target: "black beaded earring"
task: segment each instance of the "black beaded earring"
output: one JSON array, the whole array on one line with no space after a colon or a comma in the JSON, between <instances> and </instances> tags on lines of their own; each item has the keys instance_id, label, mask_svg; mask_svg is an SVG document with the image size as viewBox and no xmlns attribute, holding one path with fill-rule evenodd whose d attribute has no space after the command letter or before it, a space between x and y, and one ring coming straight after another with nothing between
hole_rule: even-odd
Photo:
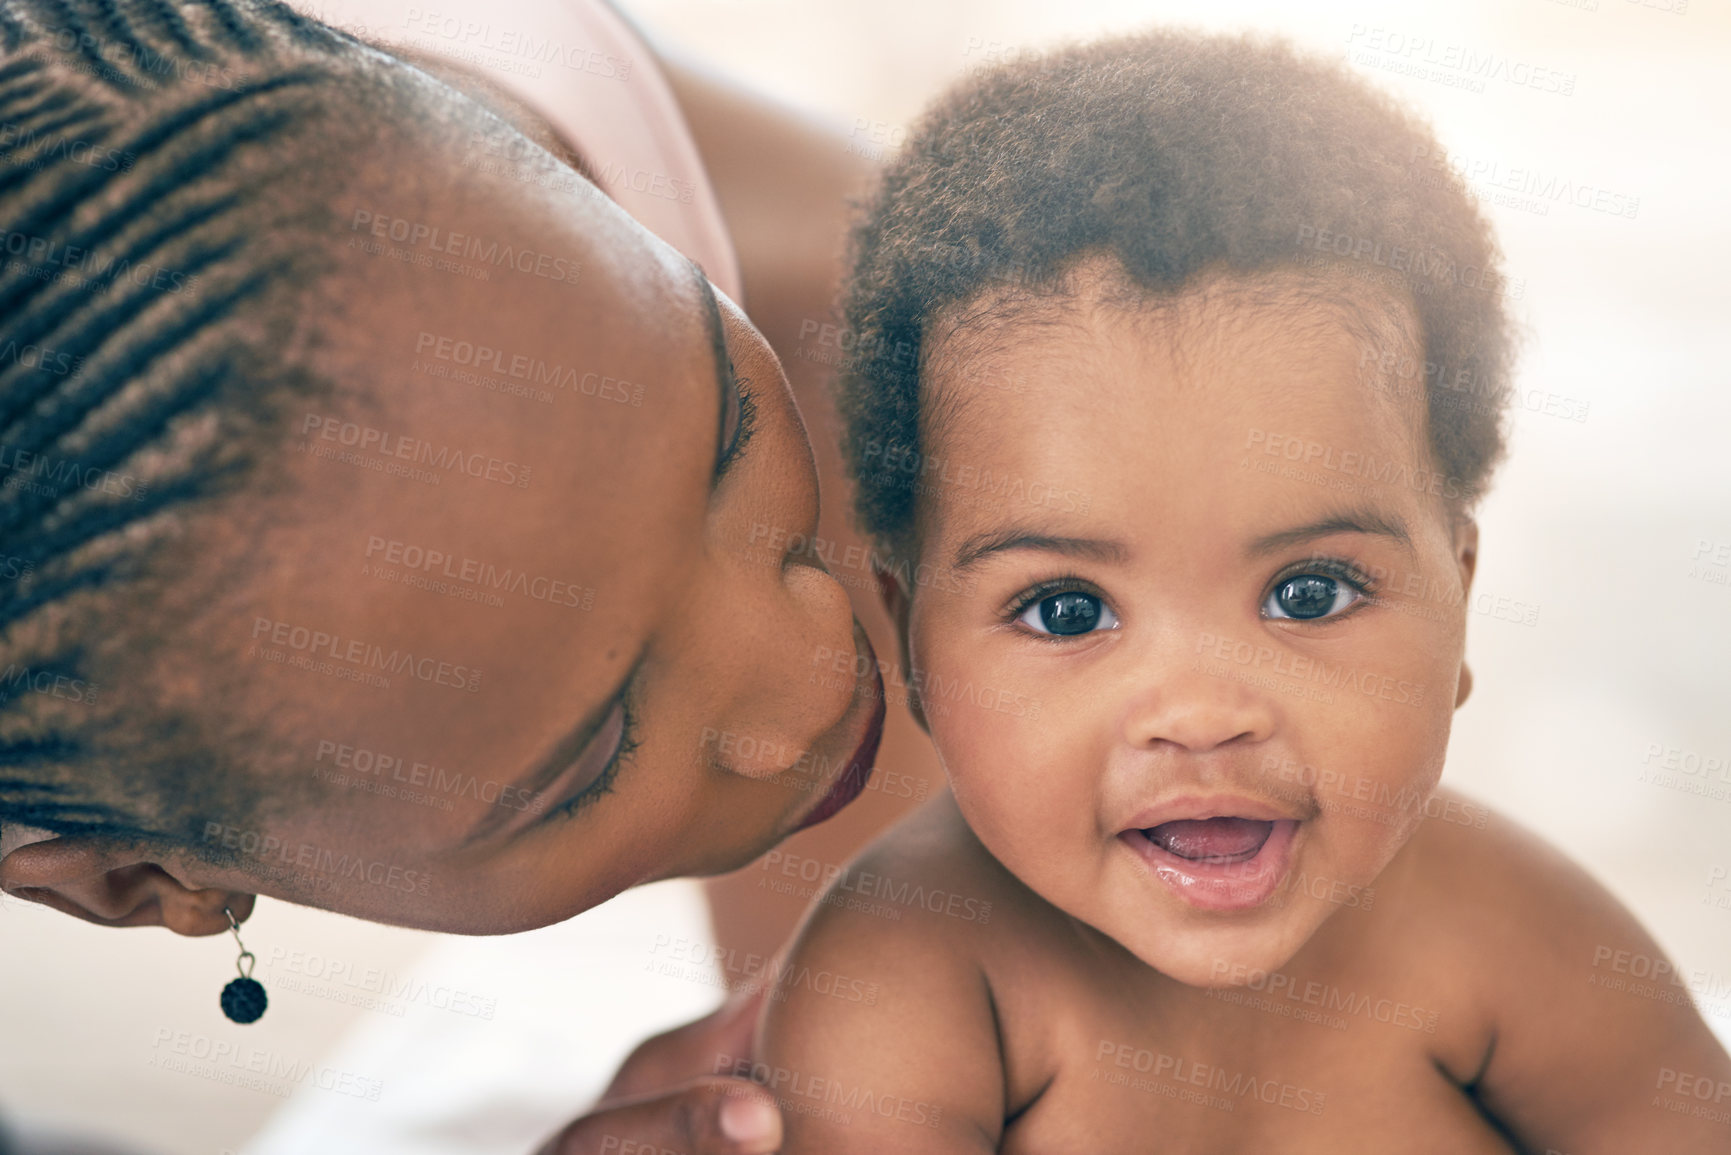
<instances>
[{"instance_id":1,"label":"black beaded earring","mask_svg":"<svg viewBox=\"0 0 1731 1155\"><path fill-rule=\"evenodd\" d=\"M264 987L250 976L256 957L243 946L238 931L238 922L227 906L223 909L240 950L237 962L238 978L229 982L221 992L220 1005L225 1015L235 1023L247 1024L258 1020L266 1010L268 1002Z\"/></svg>"}]
</instances>

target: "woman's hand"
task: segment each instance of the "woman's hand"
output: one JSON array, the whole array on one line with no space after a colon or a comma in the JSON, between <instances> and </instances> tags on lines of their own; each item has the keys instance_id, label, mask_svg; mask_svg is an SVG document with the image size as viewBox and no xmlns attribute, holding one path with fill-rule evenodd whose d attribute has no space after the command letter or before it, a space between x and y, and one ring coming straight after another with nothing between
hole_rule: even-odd
<instances>
[{"instance_id":1,"label":"woman's hand","mask_svg":"<svg viewBox=\"0 0 1731 1155\"><path fill-rule=\"evenodd\" d=\"M543 1147L538 1155L741 1155L770 1155L780 1147L782 1127L776 1102L764 1089L749 1080L718 1076L711 1072L732 1067L730 1059L749 1055L763 991L754 990L736 995L713 1014L646 1040L624 1061L606 1093L590 1113L569 1125Z\"/></svg>"}]
</instances>

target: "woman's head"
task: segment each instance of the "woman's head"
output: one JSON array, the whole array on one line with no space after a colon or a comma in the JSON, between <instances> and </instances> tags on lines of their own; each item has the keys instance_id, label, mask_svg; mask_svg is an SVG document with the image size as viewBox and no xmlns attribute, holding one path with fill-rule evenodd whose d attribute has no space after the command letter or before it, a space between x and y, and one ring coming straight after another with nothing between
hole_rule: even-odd
<instances>
[{"instance_id":1,"label":"woman's head","mask_svg":"<svg viewBox=\"0 0 1731 1155\"><path fill-rule=\"evenodd\" d=\"M0 278L6 340L33 352L0 361L0 539L20 574L0 588L5 702L0 707L0 882L97 920L222 930L221 906L263 892L387 921L474 933L521 929L569 916L637 881L739 864L799 824L870 747L882 701L832 667L863 643L840 587L806 560L754 548L812 531L818 510L809 446L778 366L763 339L694 269L591 188L525 183L457 166L475 128L508 132L484 109L408 66L278 7L125 3L95 18L53 3L1 7L0 119L7 127L0 210L19 243ZM16 849L22 827L61 836Z\"/></svg>"}]
</instances>

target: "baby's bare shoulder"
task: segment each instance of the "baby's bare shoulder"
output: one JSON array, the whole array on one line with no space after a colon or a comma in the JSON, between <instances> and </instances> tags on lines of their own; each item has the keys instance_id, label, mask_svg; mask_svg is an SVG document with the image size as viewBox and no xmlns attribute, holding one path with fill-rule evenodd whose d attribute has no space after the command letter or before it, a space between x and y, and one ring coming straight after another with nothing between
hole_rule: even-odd
<instances>
[{"instance_id":1,"label":"baby's bare shoulder","mask_svg":"<svg viewBox=\"0 0 1731 1155\"><path fill-rule=\"evenodd\" d=\"M1017 921L1038 915L1039 903L977 841L946 792L878 838L847 865L830 872L825 889L812 908L800 935L802 950L819 943L842 945L849 951L867 950L867 957L889 954L902 966L911 965L908 950L966 956L984 948Z\"/></svg>"},{"instance_id":2,"label":"baby's bare shoulder","mask_svg":"<svg viewBox=\"0 0 1731 1155\"><path fill-rule=\"evenodd\" d=\"M1624 911L1594 879L1573 860L1516 821L1455 790L1440 790L1426 811L1427 816L1389 870L1397 894L1449 939L1458 943L1464 934L1481 943L1524 941L1536 937L1552 943L1569 942L1572 931L1592 934L1606 916Z\"/></svg>"},{"instance_id":3,"label":"baby's bare shoulder","mask_svg":"<svg viewBox=\"0 0 1731 1155\"><path fill-rule=\"evenodd\" d=\"M823 1112L788 1114L785 1152L894 1151L910 1153L995 1150L1004 1113L998 1029L982 966L1004 917L1000 867L981 855L946 795L897 825L833 877L810 911L780 972L759 1028L758 1053L775 1072L847 1104L870 1100L876 1111L852 1111L845 1127Z\"/></svg>"},{"instance_id":4,"label":"baby's bare shoulder","mask_svg":"<svg viewBox=\"0 0 1731 1155\"><path fill-rule=\"evenodd\" d=\"M1386 907L1380 879L1378 904L1389 916L1383 928L1411 966L1420 967L1449 987L1444 1003L1470 1020L1483 1044L1473 1061L1453 1073L1518 1134L1544 1137L1544 1145L1566 1150L1659 1149L1648 1144L1656 1128L1681 1128L1647 1102L1668 1070L1731 1075L1731 1065L1694 1008L1676 968L1634 916L1580 865L1522 825L1456 792L1438 794L1450 818L1428 817L1385 874L1390 881ZM1634 984L1618 971L1638 958L1652 981ZM1683 1141L1666 1149L1697 1150Z\"/></svg>"},{"instance_id":5,"label":"baby's bare shoulder","mask_svg":"<svg viewBox=\"0 0 1731 1155\"><path fill-rule=\"evenodd\" d=\"M1486 1000L1566 975L1581 983L1596 945L1606 938L1640 930L1626 910L1576 862L1516 821L1457 791L1441 790L1427 807L1424 821L1378 883L1378 901L1389 909L1391 927L1436 961L1445 960L1477 999Z\"/></svg>"}]
</instances>

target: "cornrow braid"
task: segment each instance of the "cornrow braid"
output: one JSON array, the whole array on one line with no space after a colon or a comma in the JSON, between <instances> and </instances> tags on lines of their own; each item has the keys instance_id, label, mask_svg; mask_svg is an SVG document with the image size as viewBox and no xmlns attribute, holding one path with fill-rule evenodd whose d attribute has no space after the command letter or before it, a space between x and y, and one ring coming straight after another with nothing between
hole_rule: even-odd
<instances>
[{"instance_id":1,"label":"cornrow braid","mask_svg":"<svg viewBox=\"0 0 1731 1155\"><path fill-rule=\"evenodd\" d=\"M242 813L244 793L195 743L188 722L157 718L119 744L118 713L102 700L93 670L109 670L123 639L114 625L115 590L144 576L187 505L228 491L255 470L255 449L289 401L325 387L305 365L301 304L330 259L305 238L329 230L317 197L290 197L308 170L339 171L316 158L340 145L319 134L341 118L333 103L366 81L377 55L351 38L267 0L0 0L0 430L0 820L53 831L188 841L188 798L201 792ZM166 777L141 771L152 760L175 767Z\"/></svg>"}]
</instances>

